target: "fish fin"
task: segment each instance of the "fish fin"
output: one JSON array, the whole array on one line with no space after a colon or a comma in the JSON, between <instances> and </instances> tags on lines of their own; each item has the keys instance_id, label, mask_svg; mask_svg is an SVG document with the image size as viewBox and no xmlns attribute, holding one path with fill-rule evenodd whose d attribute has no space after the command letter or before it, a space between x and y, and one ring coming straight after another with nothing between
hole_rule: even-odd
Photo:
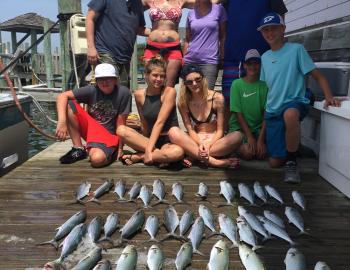
<instances>
[{"instance_id":1,"label":"fish fin","mask_svg":"<svg viewBox=\"0 0 350 270\"><path fill-rule=\"evenodd\" d=\"M216 206L217 208L224 207L233 206L234 207L236 206L232 203L227 203L227 202L224 204L219 204Z\"/></svg>"},{"instance_id":2,"label":"fish fin","mask_svg":"<svg viewBox=\"0 0 350 270\"><path fill-rule=\"evenodd\" d=\"M97 199L94 197L90 199L86 202L93 202L99 204L101 204L101 202Z\"/></svg>"},{"instance_id":3,"label":"fish fin","mask_svg":"<svg viewBox=\"0 0 350 270\"><path fill-rule=\"evenodd\" d=\"M178 201L171 204L174 206L175 205L182 204L189 205L189 203L183 200L182 201Z\"/></svg>"},{"instance_id":4,"label":"fish fin","mask_svg":"<svg viewBox=\"0 0 350 270\"><path fill-rule=\"evenodd\" d=\"M263 248L263 246L259 245L252 247L252 250L255 251L255 250Z\"/></svg>"},{"instance_id":5,"label":"fish fin","mask_svg":"<svg viewBox=\"0 0 350 270\"><path fill-rule=\"evenodd\" d=\"M58 249L58 242L56 240L52 239L53 240L43 242L36 245L37 246L43 245L47 245L49 244L53 246L57 251Z\"/></svg>"},{"instance_id":6,"label":"fish fin","mask_svg":"<svg viewBox=\"0 0 350 270\"><path fill-rule=\"evenodd\" d=\"M118 202L122 203L135 203L137 202L133 199L129 199L130 200L120 201Z\"/></svg>"},{"instance_id":7,"label":"fish fin","mask_svg":"<svg viewBox=\"0 0 350 270\"><path fill-rule=\"evenodd\" d=\"M98 243L106 241L109 242L113 244L113 240L109 237L108 236L104 236L104 237L97 241Z\"/></svg>"},{"instance_id":8,"label":"fish fin","mask_svg":"<svg viewBox=\"0 0 350 270\"><path fill-rule=\"evenodd\" d=\"M194 253L204 257L206 257L206 255L200 251L196 249L194 249L193 252Z\"/></svg>"}]
</instances>

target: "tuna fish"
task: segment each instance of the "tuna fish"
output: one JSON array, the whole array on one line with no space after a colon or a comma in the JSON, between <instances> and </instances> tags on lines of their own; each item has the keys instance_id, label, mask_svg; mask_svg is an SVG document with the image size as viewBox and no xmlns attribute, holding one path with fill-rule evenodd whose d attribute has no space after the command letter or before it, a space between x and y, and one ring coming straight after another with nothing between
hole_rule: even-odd
<instances>
[{"instance_id":1,"label":"tuna fish","mask_svg":"<svg viewBox=\"0 0 350 270\"><path fill-rule=\"evenodd\" d=\"M181 183L180 183L177 182L172 185L172 194L177 200L178 201L174 204L187 204L183 199L184 194L183 187Z\"/></svg>"},{"instance_id":2,"label":"tuna fish","mask_svg":"<svg viewBox=\"0 0 350 270\"><path fill-rule=\"evenodd\" d=\"M168 204L168 203L165 199L165 193L166 195L165 189L165 185L163 181L159 179L158 179L154 181L153 186L153 195L155 195L158 199L158 200L153 206L163 203L164 204Z\"/></svg>"},{"instance_id":3,"label":"tuna fish","mask_svg":"<svg viewBox=\"0 0 350 270\"><path fill-rule=\"evenodd\" d=\"M218 218L220 229L220 233L224 234L232 243L232 246L230 247L237 247L238 245L239 240L238 237L237 226L235 222L228 216L224 214L220 213L222 214L219 214Z\"/></svg>"},{"instance_id":4,"label":"tuna fish","mask_svg":"<svg viewBox=\"0 0 350 270\"><path fill-rule=\"evenodd\" d=\"M98 247L96 247L87 254L89 255L86 256L78 262L78 264L71 270L81 270L92 269L102 257L102 248Z\"/></svg>"},{"instance_id":5,"label":"tuna fish","mask_svg":"<svg viewBox=\"0 0 350 270\"><path fill-rule=\"evenodd\" d=\"M128 203L129 202L136 202L136 200L139 195L141 188L142 184L138 181L134 183L132 187L129 191L128 193L129 197Z\"/></svg>"},{"instance_id":6,"label":"tuna fish","mask_svg":"<svg viewBox=\"0 0 350 270\"><path fill-rule=\"evenodd\" d=\"M193 249L191 244L187 242L183 244L177 254L175 261L176 270L185 270L187 266L191 264L193 252Z\"/></svg>"},{"instance_id":7,"label":"tuna fish","mask_svg":"<svg viewBox=\"0 0 350 270\"><path fill-rule=\"evenodd\" d=\"M143 185L140 191L140 193L138 197L139 198L141 199L144 204L144 208L150 208L151 206L150 207L151 196L152 196L149 190L146 185Z\"/></svg>"},{"instance_id":8,"label":"tuna fish","mask_svg":"<svg viewBox=\"0 0 350 270\"><path fill-rule=\"evenodd\" d=\"M239 183L238 186L238 188L240 193L240 197L242 197L246 199L251 205L255 205L254 193L252 191L247 185L243 183Z\"/></svg>"},{"instance_id":9,"label":"tuna fish","mask_svg":"<svg viewBox=\"0 0 350 270\"><path fill-rule=\"evenodd\" d=\"M156 245L152 245L149 250L148 252L147 259L147 263L149 270L158 270L162 269L164 262L165 259L164 254L160 248Z\"/></svg>"},{"instance_id":10,"label":"tuna fish","mask_svg":"<svg viewBox=\"0 0 350 270\"><path fill-rule=\"evenodd\" d=\"M111 241L111 238L110 238L114 232L115 232L119 225L119 217L117 213L111 213L106 219L106 221L104 225L104 237L99 241L106 241L104 240Z\"/></svg>"},{"instance_id":11,"label":"tuna fish","mask_svg":"<svg viewBox=\"0 0 350 270\"><path fill-rule=\"evenodd\" d=\"M115 185L114 193L116 193L117 197L118 195L117 201L126 201L125 194L126 190L125 181L121 180L119 180Z\"/></svg>"},{"instance_id":12,"label":"tuna fish","mask_svg":"<svg viewBox=\"0 0 350 270\"><path fill-rule=\"evenodd\" d=\"M62 247L61 254L57 262L60 263L64 260L63 259L73 252L77 247L81 241L86 232L86 225L82 223L73 228L72 230L64 240L62 244Z\"/></svg>"},{"instance_id":13,"label":"tuna fish","mask_svg":"<svg viewBox=\"0 0 350 270\"><path fill-rule=\"evenodd\" d=\"M229 251L226 244L224 240L219 240L213 247L210 254L210 257L208 265L208 270L228 270L229 262Z\"/></svg>"},{"instance_id":14,"label":"tuna fish","mask_svg":"<svg viewBox=\"0 0 350 270\"><path fill-rule=\"evenodd\" d=\"M203 238L204 234L204 222L202 218L203 217L198 217L195 221L188 236L188 238L191 241L193 249L193 253L196 253L202 256L206 256L203 253L198 250L200 244Z\"/></svg>"},{"instance_id":15,"label":"tuna fish","mask_svg":"<svg viewBox=\"0 0 350 270\"><path fill-rule=\"evenodd\" d=\"M287 252L286 256L284 261L286 266L286 270L307 270L307 268L304 255L297 249L295 248L290 248Z\"/></svg>"},{"instance_id":16,"label":"tuna fish","mask_svg":"<svg viewBox=\"0 0 350 270\"><path fill-rule=\"evenodd\" d=\"M294 203L301 207L305 212L306 209L306 201L304 197L300 192L296 191L292 191L292 195Z\"/></svg>"},{"instance_id":17,"label":"tuna fish","mask_svg":"<svg viewBox=\"0 0 350 270\"><path fill-rule=\"evenodd\" d=\"M122 252L117 262L116 261L117 267L116 265L116 270L133 270L136 268L137 262L137 257L138 257L136 248L132 245L127 245Z\"/></svg>"},{"instance_id":18,"label":"tuna fish","mask_svg":"<svg viewBox=\"0 0 350 270\"><path fill-rule=\"evenodd\" d=\"M60 240L70 233L73 228L77 225L85 222L87 214L86 215L86 210L83 210L78 212L71 217L59 227L55 230L57 230L56 234L52 240L38 244L39 245L51 244L52 245L57 249L58 249L58 241Z\"/></svg>"},{"instance_id":19,"label":"tuna fish","mask_svg":"<svg viewBox=\"0 0 350 270\"><path fill-rule=\"evenodd\" d=\"M281 195L280 194L275 188L269 185L265 185L265 188L269 195L271 197L278 201L280 204L284 204L284 202Z\"/></svg>"},{"instance_id":20,"label":"tuna fish","mask_svg":"<svg viewBox=\"0 0 350 270\"><path fill-rule=\"evenodd\" d=\"M158 231L159 227L159 220L157 216L153 215L152 215L148 217L146 221L145 227L144 229L148 232L151 237L148 241L152 241L159 242L155 237Z\"/></svg>"},{"instance_id":21,"label":"tuna fish","mask_svg":"<svg viewBox=\"0 0 350 270\"><path fill-rule=\"evenodd\" d=\"M213 233L216 233L216 230L214 222L214 217L211 210L209 208L202 204L200 204L199 207L198 211L200 216L202 217L205 224Z\"/></svg>"},{"instance_id":22,"label":"tuna fish","mask_svg":"<svg viewBox=\"0 0 350 270\"><path fill-rule=\"evenodd\" d=\"M172 206L168 206L164 211L163 218L164 216L164 225L168 232L168 234L166 237L166 238L170 237L174 237L176 238L178 237L175 233L177 226L178 228L179 223L179 219L176 211L174 207Z\"/></svg>"},{"instance_id":23,"label":"tuna fish","mask_svg":"<svg viewBox=\"0 0 350 270\"><path fill-rule=\"evenodd\" d=\"M318 261L315 266L314 270L331 270L331 269L325 262L319 261Z\"/></svg>"},{"instance_id":24,"label":"tuna fish","mask_svg":"<svg viewBox=\"0 0 350 270\"><path fill-rule=\"evenodd\" d=\"M106 193L108 193L111 188L112 188L114 184L113 180L110 179L110 180L105 181L100 187L95 190L93 194L93 198L87 201L90 202L94 202L100 204L100 201L97 199L99 198Z\"/></svg>"},{"instance_id":25,"label":"tuna fish","mask_svg":"<svg viewBox=\"0 0 350 270\"><path fill-rule=\"evenodd\" d=\"M249 224L253 230L257 232L263 236L264 237L263 241L267 240L269 237L268 233L258 218L253 214L247 210L242 206L238 206L238 211L239 215L243 216Z\"/></svg>"},{"instance_id":26,"label":"tuna fish","mask_svg":"<svg viewBox=\"0 0 350 270\"><path fill-rule=\"evenodd\" d=\"M103 225L103 222L101 217L99 215L92 220L91 221L88 227L88 234L91 240L95 243L97 242L100 237Z\"/></svg>"},{"instance_id":27,"label":"tuna fish","mask_svg":"<svg viewBox=\"0 0 350 270\"><path fill-rule=\"evenodd\" d=\"M205 183L201 182L198 187L198 191L195 195L198 197L199 197L203 200L205 200L207 198L209 194L208 187Z\"/></svg>"},{"instance_id":28,"label":"tuna fish","mask_svg":"<svg viewBox=\"0 0 350 270\"><path fill-rule=\"evenodd\" d=\"M192 211L188 210L182 215L179 225L180 237L184 237L184 236L189 229L192 224L193 224L194 220L194 213Z\"/></svg>"},{"instance_id":29,"label":"tuna fish","mask_svg":"<svg viewBox=\"0 0 350 270\"><path fill-rule=\"evenodd\" d=\"M300 231L300 234L309 234L309 233L305 231L304 222L302 217L298 211L294 208L290 207L287 206L285 209L285 214L287 217L289 222L296 226Z\"/></svg>"},{"instance_id":30,"label":"tuna fish","mask_svg":"<svg viewBox=\"0 0 350 270\"><path fill-rule=\"evenodd\" d=\"M254 184L254 192L256 196L260 199L266 204L268 200L268 195L265 189L260 183L261 182L256 181Z\"/></svg>"},{"instance_id":31,"label":"tuna fish","mask_svg":"<svg viewBox=\"0 0 350 270\"><path fill-rule=\"evenodd\" d=\"M285 229L285 225L283 220L276 214L273 212L268 210L264 210L264 212L263 212L265 217L282 228L283 229Z\"/></svg>"},{"instance_id":32,"label":"tuna fish","mask_svg":"<svg viewBox=\"0 0 350 270\"><path fill-rule=\"evenodd\" d=\"M222 204L218 206L235 206L233 203L234 198L235 194L235 192L232 186L229 182L225 181L221 181L220 184L220 195L224 196L224 197L226 200L226 204Z\"/></svg>"},{"instance_id":33,"label":"tuna fish","mask_svg":"<svg viewBox=\"0 0 350 270\"><path fill-rule=\"evenodd\" d=\"M244 244L239 244L239 255L242 262L246 270L266 270L266 269L262 261L258 255L250 248Z\"/></svg>"},{"instance_id":34,"label":"tuna fish","mask_svg":"<svg viewBox=\"0 0 350 270\"><path fill-rule=\"evenodd\" d=\"M77 203L85 205L85 202L81 201L87 196L88 196L91 188L91 183L87 182L89 181L85 181L80 184L75 193L76 201L72 204Z\"/></svg>"},{"instance_id":35,"label":"tuna fish","mask_svg":"<svg viewBox=\"0 0 350 270\"><path fill-rule=\"evenodd\" d=\"M242 215L237 218L237 223L240 239L242 241L252 246L254 251L255 250L262 247L258 245L258 243L257 238L253 230Z\"/></svg>"},{"instance_id":36,"label":"tuna fish","mask_svg":"<svg viewBox=\"0 0 350 270\"><path fill-rule=\"evenodd\" d=\"M112 266L109 260L101 260L103 261L99 261L95 267L94 266L93 270L111 270L112 268Z\"/></svg>"},{"instance_id":37,"label":"tuna fish","mask_svg":"<svg viewBox=\"0 0 350 270\"><path fill-rule=\"evenodd\" d=\"M135 212L132 216L123 227L120 231L121 233L121 238L124 239L128 239L138 231L140 230L145 220L145 214L143 210L137 210L139 211Z\"/></svg>"}]
</instances>

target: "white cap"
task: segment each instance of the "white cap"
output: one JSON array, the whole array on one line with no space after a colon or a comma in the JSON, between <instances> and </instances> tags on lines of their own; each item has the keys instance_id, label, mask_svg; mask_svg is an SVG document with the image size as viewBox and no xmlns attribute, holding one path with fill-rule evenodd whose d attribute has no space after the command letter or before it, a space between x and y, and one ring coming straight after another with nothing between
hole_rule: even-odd
<instances>
[{"instance_id":1,"label":"white cap","mask_svg":"<svg viewBox=\"0 0 350 270\"><path fill-rule=\"evenodd\" d=\"M117 72L114 66L110 64L106 63L101 63L103 64L98 64L95 69L95 78L109 77L113 77L117 78L118 76Z\"/></svg>"},{"instance_id":2,"label":"white cap","mask_svg":"<svg viewBox=\"0 0 350 270\"><path fill-rule=\"evenodd\" d=\"M244 61L246 62L251 59L261 60L261 57L259 53L256 49L251 49L249 50L248 50L245 56L245 60Z\"/></svg>"}]
</instances>

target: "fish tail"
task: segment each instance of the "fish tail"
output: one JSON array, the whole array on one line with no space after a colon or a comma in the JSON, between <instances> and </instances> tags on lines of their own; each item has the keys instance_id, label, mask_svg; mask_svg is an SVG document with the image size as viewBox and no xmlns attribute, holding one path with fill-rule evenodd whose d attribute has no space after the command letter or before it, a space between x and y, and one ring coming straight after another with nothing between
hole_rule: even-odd
<instances>
[{"instance_id":1,"label":"fish tail","mask_svg":"<svg viewBox=\"0 0 350 270\"><path fill-rule=\"evenodd\" d=\"M99 204L101 204L101 202L97 199L94 197L90 199L86 202L93 202Z\"/></svg>"},{"instance_id":2,"label":"fish tail","mask_svg":"<svg viewBox=\"0 0 350 270\"><path fill-rule=\"evenodd\" d=\"M258 249L260 249L264 247L260 245L256 245L258 246L255 246L251 249L254 251Z\"/></svg>"},{"instance_id":3,"label":"fish tail","mask_svg":"<svg viewBox=\"0 0 350 270\"><path fill-rule=\"evenodd\" d=\"M195 250L194 248L193 253L195 253L201 256L205 257L205 254L200 251L196 249Z\"/></svg>"},{"instance_id":4,"label":"fish tail","mask_svg":"<svg viewBox=\"0 0 350 270\"><path fill-rule=\"evenodd\" d=\"M56 240L52 239L53 240L43 242L38 244L37 245L37 246L44 245L48 245L48 244L53 246L57 251L58 249L58 242Z\"/></svg>"}]
</instances>

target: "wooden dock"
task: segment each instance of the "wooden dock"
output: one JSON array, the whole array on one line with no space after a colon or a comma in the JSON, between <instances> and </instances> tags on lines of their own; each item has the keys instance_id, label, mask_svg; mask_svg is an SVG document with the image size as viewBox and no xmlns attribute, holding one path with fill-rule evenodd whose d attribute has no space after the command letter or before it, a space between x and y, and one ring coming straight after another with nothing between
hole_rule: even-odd
<instances>
[{"instance_id":1,"label":"wooden dock","mask_svg":"<svg viewBox=\"0 0 350 270\"><path fill-rule=\"evenodd\" d=\"M56 143L27 162L0 179L0 269L41 269L44 264L59 257L59 255L52 246L36 246L36 244L53 238L56 228L79 210L86 208L88 215L87 223L95 216L100 215L104 218L113 211L119 213L122 226L136 210L135 204L115 203L115 194L111 192L101 198L101 206L90 202L86 206L78 205L66 205L74 199L73 193L82 181L89 179L94 190L103 182L102 178L122 178L126 180L128 190L135 181L140 181L150 187L155 179L160 178L166 183L167 200L175 201L171 194L171 185L178 181L184 185L185 199L191 205L175 205L176 210L182 215L189 207L197 216L199 202L195 201L195 193L200 182L205 182L213 195L209 196L210 203L205 203L216 214L225 213L233 217L237 217L237 207L217 208L213 206L225 200L217 195L219 188L219 180L229 179L237 191L237 182L243 182L252 186L256 179L265 184L271 184L280 191L287 205L292 205L291 191L296 189L303 193L308 203L306 212L301 211L304 218L307 230L312 236L296 236L299 231L291 225L287 225L287 230L295 241L299 243L298 248L305 254L308 269L312 269L317 261L325 261L335 270L350 270L350 201L342 194L317 174L317 162L313 159L304 159L300 161L302 184L297 186L286 185L282 181L283 174L281 170L272 170L267 167L266 162L243 162L241 170L235 171L197 168L177 170L166 170L142 165L124 166L119 162L103 169L92 169L87 160L70 165L60 165L57 158L70 148L69 143ZM264 247L258 250L268 269L285 269L284 259L289 246L287 242L275 238L263 243ZM210 250L219 237L202 240L200 250L209 256L205 257L194 255L192 266L187 269L204 269L208 263ZM182 243L175 240L168 240L160 245L167 259L164 269L175 269L174 260ZM145 262L148 248L151 244L144 241L150 238L146 232L140 232L130 241L139 248L139 265L137 269L146 269ZM236 202L249 208L252 212L262 214L262 209L271 209L284 218L284 207L276 204L260 207L251 207L242 199L236 198ZM237 247L230 250L230 269L244 269L239 257ZM110 259L113 264L119 257L121 249L113 248L103 252L103 257ZM162 220L165 205L159 205L153 208L145 210L146 215L155 214ZM75 264L83 255L76 252L68 258ZM158 233L157 238L162 238L166 230L162 228ZM116 240L120 236L117 231L112 238ZM136 206L141 207L141 201Z\"/></svg>"}]
</instances>

